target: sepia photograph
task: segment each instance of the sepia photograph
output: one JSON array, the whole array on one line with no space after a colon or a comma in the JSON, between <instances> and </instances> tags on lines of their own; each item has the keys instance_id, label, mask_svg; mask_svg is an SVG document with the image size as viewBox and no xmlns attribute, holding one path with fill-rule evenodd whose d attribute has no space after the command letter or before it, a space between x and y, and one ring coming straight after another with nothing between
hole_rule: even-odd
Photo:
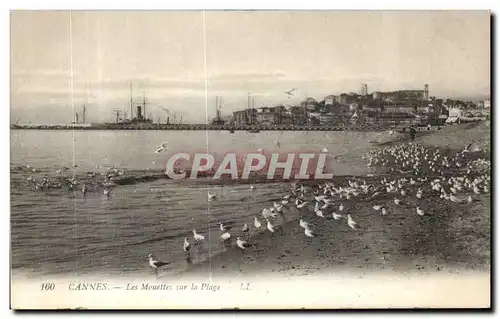
<instances>
[{"instance_id":1,"label":"sepia photograph","mask_svg":"<svg viewBox=\"0 0 500 319\"><path fill-rule=\"evenodd\" d=\"M15 310L66 309L134 310L207 309L491 309L491 120L491 49L492 12L485 10L394 11L384 10L344 11L326 10L150 10L10 10L10 307Z\"/></svg>"}]
</instances>

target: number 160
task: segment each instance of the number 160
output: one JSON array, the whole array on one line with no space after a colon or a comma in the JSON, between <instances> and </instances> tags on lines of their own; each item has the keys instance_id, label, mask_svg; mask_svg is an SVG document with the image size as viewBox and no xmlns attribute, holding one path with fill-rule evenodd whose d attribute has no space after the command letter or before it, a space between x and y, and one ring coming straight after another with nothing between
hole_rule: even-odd
<instances>
[{"instance_id":1,"label":"number 160","mask_svg":"<svg viewBox=\"0 0 500 319\"><path fill-rule=\"evenodd\" d=\"M54 290L55 286L55 284L53 283L43 283L41 284L41 288L42 292L44 290Z\"/></svg>"}]
</instances>

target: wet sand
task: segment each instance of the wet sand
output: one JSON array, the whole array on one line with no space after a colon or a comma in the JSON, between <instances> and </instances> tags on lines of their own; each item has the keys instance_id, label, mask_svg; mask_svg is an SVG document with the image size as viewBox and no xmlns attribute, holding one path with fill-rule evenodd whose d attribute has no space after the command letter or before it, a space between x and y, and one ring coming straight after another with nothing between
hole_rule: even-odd
<instances>
[{"instance_id":1,"label":"wet sand","mask_svg":"<svg viewBox=\"0 0 500 319\"><path fill-rule=\"evenodd\" d=\"M246 239L254 246L242 252L234 243L237 236L244 237L239 225L232 230L233 245L224 252L203 263L191 266L187 273L212 278L239 275L249 278L270 274L278 274L285 277L344 271L351 272L355 270L362 274L368 271L431 272L490 271L490 204L491 194L473 195L477 201L464 204L458 204L440 199L437 194L426 193L422 199L417 199L414 194L419 185L415 184L408 197L403 198L405 205L397 205L392 201L393 196L363 201L341 200L360 228L355 231L348 227L346 219L334 220L329 212L325 219L317 217L311 208L299 210L293 206L284 210L284 222L280 230L273 234L266 230L263 218L258 216L263 226L258 233L249 222L253 232L251 237ZM456 131L469 129L469 136L485 145L490 135L485 136L482 131L482 126L466 124L462 126L446 127L445 130L419 136L416 142L440 147L451 145L459 149L468 144L468 140L448 143ZM306 237L298 222L300 216L313 225L317 235L314 239ZM388 214L383 216L371 207L382 204L388 208ZM424 210L427 214L422 217L416 214L416 205ZM220 236L219 232L211 236Z\"/></svg>"}]
</instances>

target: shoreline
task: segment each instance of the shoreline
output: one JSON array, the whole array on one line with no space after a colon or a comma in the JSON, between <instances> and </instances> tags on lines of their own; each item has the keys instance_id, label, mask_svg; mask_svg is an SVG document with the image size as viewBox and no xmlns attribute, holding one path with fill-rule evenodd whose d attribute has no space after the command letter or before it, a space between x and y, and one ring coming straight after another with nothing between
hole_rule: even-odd
<instances>
[{"instance_id":1,"label":"shoreline","mask_svg":"<svg viewBox=\"0 0 500 319\"><path fill-rule=\"evenodd\" d=\"M426 196L417 202L416 198L407 199L412 203L400 208L388 202L393 198L378 198L374 200L349 201L341 200L347 209L361 225L361 232L356 232L348 228L344 221L337 221L329 216L325 219L315 216L313 211L300 212L293 205L284 215L288 218L278 233L272 234L265 230L245 240L257 246L246 249L243 254L234 244L228 250L187 270L186 274L209 276L224 274L250 276L270 273L286 277L301 276L318 273L337 271L346 267L351 271L400 271L434 272L458 270L463 271L491 271L490 241L491 231L489 220L491 209L491 193L479 195L475 195L477 201L467 204L457 204L440 200L438 195ZM448 153L462 150L456 144L443 137L436 143L428 143L434 134L426 134L416 138L415 143L437 147ZM314 238L306 238L298 222L301 217L313 224L318 235ZM381 216L372 210L372 205L383 205L389 209L389 216ZM384 176L376 172L372 177L360 176L345 177L351 179L365 178L367 185ZM429 214L422 219L413 211L416 204ZM398 141L390 141L389 146L407 143L410 138L405 138ZM467 128L477 129L477 124L467 124ZM321 181L312 181L304 185L317 184ZM346 247L353 248L357 252L353 254ZM338 185L338 180L336 175L333 182ZM399 174L393 178L400 178L405 175ZM489 150L485 150L485 155L489 157ZM234 237L244 235L236 233ZM465 239L459 237L462 232ZM427 176L430 180L435 177Z\"/></svg>"},{"instance_id":2,"label":"shoreline","mask_svg":"<svg viewBox=\"0 0 500 319\"><path fill-rule=\"evenodd\" d=\"M392 198L384 197L372 201L354 200L342 201L364 229L359 232L355 232L346 227L345 221L335 221L329 216L324 220L315 216L313 212L308 212L307 221L316 224L319 233L326 234L313 239L306 238L298 224L297 219L304 214L293 207L286 214L287 222L283 224L282 232L278 232L272 236L266 231L248 239L259 244L243 254L232 245L228 250L210 258L210 264L206 261L190 266L185 274L203 276L229 273L250 276L267 272L273 274L279 273L285 276L298 276L338 270L343 267L363 271L374 270L407 271L411 269L418 271L444 271L454 266L462 270L488 270L490 266L489 241L489 219L491 194L482 194L475 203L460 205L442 202L437 196L425 197L420 206L431 215L420 219L410 207L398 208L392 205L387 219L375 213L370 206L385 203ZM421 143L428 146L460 150L466 142L462 140L452 142L447 136L440 136L440 142L432 144L434 134L425 134L415 140L415 143ZM344 183L348 179L365 179L369 183L381 178L381 174L377 173L370 177L350 175L335 176L333 182L337 185ZM464 235L474 237L471 242L456 242L460 232L479 225L479 232ZM234 226L233 240L239 235L238 231L245 222L254 227L250 219ZM306 185L314 185L323 181L300 181ZM390 142L392 144L405 143L409 138ZM455 134L456 132L444 130L445 134ZM456 148L453 142L463 145ZM233 182L255 182L237 180ZM465 127L475 128L476 124ZM262 216L258 216L262 224ZM398 178L404 175L396 174Z\"/></svg>"}]
</instances>

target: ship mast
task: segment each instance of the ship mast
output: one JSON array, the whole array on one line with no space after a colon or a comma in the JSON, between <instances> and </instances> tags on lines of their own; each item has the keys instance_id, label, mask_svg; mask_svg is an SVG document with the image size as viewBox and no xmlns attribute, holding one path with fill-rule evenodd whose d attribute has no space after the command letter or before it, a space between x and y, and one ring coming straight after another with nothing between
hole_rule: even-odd
<instances>
[{"instance_id":1,"label":"ship mast","mask_svg":"<svg viewBox=\"0 0 500 319\"><path fill-rule=\"evenodd\" d=\"M143 87L143 113L145 117L146 121L147 119L146 107L145 92Z\"/></svg>"},{"instance_id":2,"label":"ship mast","mask_svg":"<svg viewBox=\"0 0 500 319\"><path fill-rule=\"evenodd\" d=\"M132 94L132 83L130 80L129 85L129 90L130 106L130 119L132 122L133 118L133 103L132 99L133 101Z\"/></svg>"}]
</instances>

